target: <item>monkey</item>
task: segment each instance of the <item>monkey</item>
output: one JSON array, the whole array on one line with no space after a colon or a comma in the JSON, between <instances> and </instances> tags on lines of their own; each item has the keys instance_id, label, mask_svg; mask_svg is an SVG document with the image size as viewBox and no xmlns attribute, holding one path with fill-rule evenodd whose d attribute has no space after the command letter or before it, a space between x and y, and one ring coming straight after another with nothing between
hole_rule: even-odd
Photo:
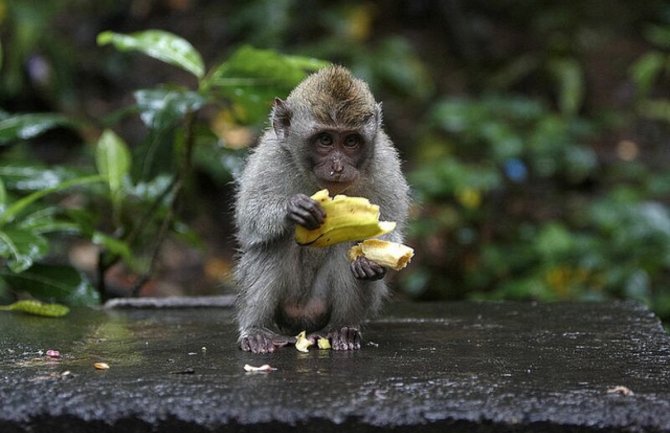
<instances>
[{"instance_id":1,"label":"monkey","mask_svg":"<svg viewBox=\"0 0 670 433\"><path fill-rule=\"evenodd\" d=\"M333 64L309 75L283 100L275 97L269 118L269 126L250 153L236 184L235 209L236 236L239 246L234 275L239 291L236 302L236 317L239 328L238 344L242 350L257 353L269 353L296 340L291 337L306 329L311 341L319 337L328 338L334 350L355 350L361 348L361 323L377 313L389 293L384 279L387 269L361 256L350 264L345 252L355 243L344 243L322 248L298 245L293 238L296 224L311 229L318 228L328 216L320 205L308 196L326 187L331 195L342 194L365 197L380 207L380 220L396 221L397 229L381 238L402 243L409 205L409 187L402 172L398 152L383 129L381 103L377 103L365 81L357 78L345 67Z\"/></svg>"}]
</instances>

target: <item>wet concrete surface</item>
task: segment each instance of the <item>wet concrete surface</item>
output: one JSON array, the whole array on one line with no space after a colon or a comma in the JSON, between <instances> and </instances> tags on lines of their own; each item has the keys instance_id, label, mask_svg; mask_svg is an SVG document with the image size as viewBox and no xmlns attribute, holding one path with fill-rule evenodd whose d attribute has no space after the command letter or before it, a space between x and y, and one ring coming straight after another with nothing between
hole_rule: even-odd
<instances>
[{"instance_id":1,"label":"wet concrete surface","mask_svg":"<svg viewBox=\"0 0 670 433\"><path fill-rule=\"evenodd\" d=\"M238 351L230 308L76 310L64 319L48 319L12 313L0 313L0 432L101 432L320 431L575 432L670 432L670 339L652 313L635 303L578 304L467 303L389 304L383 317L369 323L364 330L365 346L358 352L323 351L313 348L306 354L289 347L268 355L255 355ZM242 366L268 363L277 370L270 373L246 373ZM59 350L61 359L51 359L45 355L48 349ZM109 364L109 370L95 370L96 361Z\"/></svg>"}]
</instances>

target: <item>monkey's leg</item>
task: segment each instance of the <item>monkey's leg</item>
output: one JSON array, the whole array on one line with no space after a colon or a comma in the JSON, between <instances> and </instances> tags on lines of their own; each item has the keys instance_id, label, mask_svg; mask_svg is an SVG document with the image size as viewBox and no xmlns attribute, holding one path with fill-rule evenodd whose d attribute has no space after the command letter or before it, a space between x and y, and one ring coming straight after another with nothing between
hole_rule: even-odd
<instances>
[{"instance_id":1,"label":"monkey's leg","mask_svg":"<svg viewBox=\"0 0 670 433\"><path fill-rule=\"evenodd\" d=\"M352 273L346 272L341 274L341 294L333 299L333 312L331 322L327 329L331 345L335 350L356 350L361 348L362 339L361 324L377 314L389 290L382 278L374 281L357 279Z\"/></svg>"},{"instance_id":2,"label":"monkey's leg","mask_svg":"<svg viewBox=\"0 0 670 433\"><path fill-rule=\"evenodd\" d=\"M280 267L266 268L266 264L277 261L276 252L263 249L257 249L246 252L241 258L236 270L236 279L240 287L240 293L237 300L237 319L239 327L239 337L238 341L241 349L255 353L269 353L274 352L276 348L286 345L290 342L287 337L281 336L277 331L274 318L284 291L282 282L291 282Z\"/></svg>"}]
</instances>

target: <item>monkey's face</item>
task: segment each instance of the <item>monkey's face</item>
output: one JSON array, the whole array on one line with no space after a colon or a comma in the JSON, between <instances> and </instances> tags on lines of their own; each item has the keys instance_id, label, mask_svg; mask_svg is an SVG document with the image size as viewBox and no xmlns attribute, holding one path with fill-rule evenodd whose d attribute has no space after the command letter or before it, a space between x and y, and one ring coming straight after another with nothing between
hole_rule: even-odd
<instances>
[{"instance_id":1,"label":"monkey's face","mask_svg":"<svg viewBox=\"0 0 670 433\"><path fill-rule=\"evenodd\" d=\"M369 142L356 130L331 128L327 128L318 131L308 139L309 154L313 173L319 186L327 189L333 194L343 193L357 181L360 175L360 169L369 148Z\"/></svg>"}]
</instances>

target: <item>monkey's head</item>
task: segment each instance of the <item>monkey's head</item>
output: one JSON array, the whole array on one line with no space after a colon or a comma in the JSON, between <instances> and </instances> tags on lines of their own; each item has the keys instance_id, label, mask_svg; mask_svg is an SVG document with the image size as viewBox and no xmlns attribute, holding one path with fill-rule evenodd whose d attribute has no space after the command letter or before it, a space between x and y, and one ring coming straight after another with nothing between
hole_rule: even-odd
<instances>
[{"instance_id":1,"label":"monkey's head","mask_svg":"<svg viewBox=\"0 0 670 433\"><path fill-rule=\"evenodd\" d=\"M373 153L375 141L381 122L381 105L376 102L365 82L352 76L348 70L340 66L331 66L309 76L290 93L286 100L276 99L271 116L272 126L278 139L291 155L299 169L319 188L328 188L333 194L342 193L357 182L366 169Z\"/></svg>"}]
</instances>

